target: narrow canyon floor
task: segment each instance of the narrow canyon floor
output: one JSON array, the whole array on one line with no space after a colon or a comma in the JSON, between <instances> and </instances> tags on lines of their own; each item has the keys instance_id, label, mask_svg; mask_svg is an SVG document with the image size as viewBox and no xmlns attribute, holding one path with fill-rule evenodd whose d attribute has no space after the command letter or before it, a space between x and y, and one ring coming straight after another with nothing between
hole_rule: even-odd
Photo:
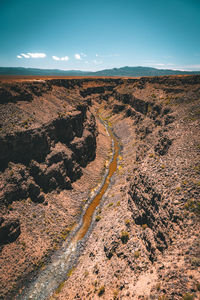
<instances>
[{"instance_id":1,"label":"narrow canyon floor","mask_svg":"<svg viewBox=\"0 0 200 300\"><path fill-rule=\"evenodd\" d=\"M111 156L111 140L105 128L98 118L98 113L108 123L119 140L121 145L117 171L113 176L109 187L94 214L92 229L89 234L84 248L77 262L49 299L178 299L200 299L200 250L199 227L200 205L199 199L200 185L200 76L162 76L164 77L124 78L103 78L55 79L7 80L0 82L0 176L1 180L0 201L1 210L0 219L0 241L1 245L0 260L0 299L16 299L24 289L51 260L52 253L58 250L64 241L70 240L84 210L95 189L101 182Z\"/></svg>"}]
</instances>

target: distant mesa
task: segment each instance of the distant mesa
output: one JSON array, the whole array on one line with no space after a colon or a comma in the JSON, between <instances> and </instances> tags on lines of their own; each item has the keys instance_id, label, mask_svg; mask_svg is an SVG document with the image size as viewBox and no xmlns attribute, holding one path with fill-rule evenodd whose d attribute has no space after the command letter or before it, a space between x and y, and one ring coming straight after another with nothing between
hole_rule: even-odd
<instances>
[{"instance_id":1,"label":"distant mesa","mask_svg":"<svg viewBox=\"0 0 200 300\"><path fill-rule=\"evenodd\" d=\"M16 67L0 67L0 75L19 75L42 76L121 76L130 77L151 76L174 75L183 75L200 74L200 71L183 71L167 69L156 69L156 68L137 66L139 67L130 67L126 66L120 68L106 69L94 72L90 71L72 70L47 69L28 68Z\"/></svg>"}]
</instances>

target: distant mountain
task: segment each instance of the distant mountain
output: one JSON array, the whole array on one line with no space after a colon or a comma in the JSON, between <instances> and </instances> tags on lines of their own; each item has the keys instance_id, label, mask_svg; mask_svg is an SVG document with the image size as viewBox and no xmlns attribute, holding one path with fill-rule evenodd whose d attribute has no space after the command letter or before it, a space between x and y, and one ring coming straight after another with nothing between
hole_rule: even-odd
<instances>
[{"instance_id":1,"label":"distant mountain","mask_svg":"<svg viewBox=\"0 0 200 300\"><path fill-rule=\"evenodd\" d=\"M200 74L200 71L181 71L166 69L156 69L156 68L137 66L139 67L131 67L125 66L127 67L108 69L94 72L90 71L70 70L49 69L26 68L18 67L0 67L0 75L28 75L32 76L36 75L41 76L124 76L131 77L150 76L173 75L181 75Z\"/></svg>"},{"instance_id":2,"label":"distant mountain","mask_svg":"<svg viewBox=\"0 0 200 300\"><path fill-rule=\"evenodd\" d=\"M65 71L66 70L52 69L44 69L32 68L14 67L0 67L0 75L21 75L40 76L85 76L85 73L89 73L87 72L73 70Z\"/></svg>"},{"instance_id":3,"label":"distant mountain","mask_svg":"<svg viewBox=\"0 0 200 300\"><path fill-rule=\"evenodd\" d=\"M140 66L136 67L130 67L126 66L126 67L119 68L109 69L104 70L95 72L95 75L100 76L125 76L129 77L148 76L153 76L170 75L174 75L195 74L200 74L200 71L195 72L195 71L188 72L186 71L181 71L166 69L159 69L148 67L144 67Z\"/></svg>"}]
</instances>

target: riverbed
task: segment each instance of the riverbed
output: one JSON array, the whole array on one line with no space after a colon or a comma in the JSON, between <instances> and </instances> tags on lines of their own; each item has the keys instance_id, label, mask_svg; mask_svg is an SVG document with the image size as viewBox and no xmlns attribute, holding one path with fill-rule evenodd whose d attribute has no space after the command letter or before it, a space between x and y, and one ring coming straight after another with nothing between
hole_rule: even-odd
<instances>
[{"instance_id":1,"label":"riverbed","mask_svg":"<svg viewBox=\"0 0 200 300\"><path fill-rule=\"evenodd\" d=\"M38 300L48 299L53 293L63 282L67 280L68 275L72 269L76 264L79 257L84 247L85 242L93 227L95 222L94 217L95 211L108 188L113 175L117 169L117 163L120 150L120 144L108 123L100 117L100 121L103 123L107 130L107 132L112 140L112 156L103 178L102 182L100 186L97 190L92 198L88 200L88 205L83 213L79 224L70 237L62 246L53 256L51 261L37 276L34 281L30 283L24 291L22 295L17 298L20 300L27 300L31 299Z\"/></svg>"}]
</instances>

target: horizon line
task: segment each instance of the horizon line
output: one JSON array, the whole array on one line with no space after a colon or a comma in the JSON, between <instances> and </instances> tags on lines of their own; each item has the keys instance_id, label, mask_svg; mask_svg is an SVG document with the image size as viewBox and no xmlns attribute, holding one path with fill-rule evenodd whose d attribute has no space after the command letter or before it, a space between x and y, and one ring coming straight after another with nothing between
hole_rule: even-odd
<instances>
[{"instance_id":1,"label":"horizon line","mask_svg":"<svg viewBox=\"0 0 200 300\"><path fill-rule=\"evenodd\" d=\"M134 66L125 66L119 67L107 68L94 71L90 70L72 69L67 69L51 68L33 67L27 67L15 66L17 67L9 66L0 66L0 68L14 68L31 69L49 70L55 70L67 72L68 71L73 71L86 72L90 72L94 73L106 70L120 69L125 68L146 68L159 70L163 70L187 72L200 72L200 70L185 69L179 68L158 68L151 66L147 66L138 65Z\"/></svg>"}]
</instances>

